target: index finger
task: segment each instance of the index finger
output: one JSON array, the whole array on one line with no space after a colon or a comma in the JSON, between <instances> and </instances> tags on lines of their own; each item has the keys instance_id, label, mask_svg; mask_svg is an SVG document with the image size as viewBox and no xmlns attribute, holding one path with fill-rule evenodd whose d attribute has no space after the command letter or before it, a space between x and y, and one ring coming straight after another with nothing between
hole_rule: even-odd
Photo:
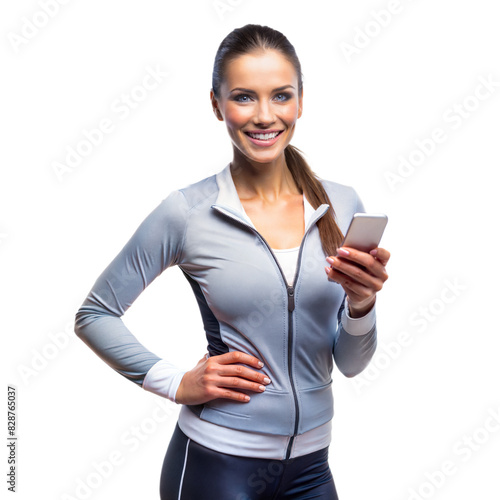
<instances>
[{"instance_id":1,"label":"index finger","mask_svg":"<svg viewBox=\"0 0 500 500\"><path fill-rule=\"evenodd\" d=\"M368 252L374 257L381 262L381 263L384 267L388 262L390 258L390 252L383 248L379 247L378 247Z\"/></svg>"},{"instance_id":2,"label":"index finger","mask_svg":"<svg viewBox=\"0 0 500 500\"><path fill-rule=\"evenodd\" d=\"M337 252L338 257L341 257L358 263L367 266L372 260L372 256L379 263L384 267L388 261L390 257L390 253L386 249L379 247L372 249L369 253L355 248L345 246L347 247L338 247Z\"/></svg>"},{"instance_id":3,"label":"index finger","mask_svg":"<svg viewBox=\"0 0 500 500\"><path fill-rule=\"evenodd\" d=\"M337 257L343 260L349 261L358 266L362 266L367 272L373 276L384 279L387 279L387 274L385 268L384 262L382 259L384 256L384 249L377 248L371 251L377 250L374 255L365 251L364 251L350 247L339 247L337 250ZM383 250L380 254L380 259L378 258L379 250Z\"/></svg>"},{"instance_id":4,"label":"index finger","mask_svg":"<svg viewBox=\"0 0 500 500\"><path fill-rule=\"evenodd\" d=\"M264 365L259 359L253 356L243 352L239 351L232 351L221 355L220 355L218 360L220 364L226 364L241 363L246 364L252 366L256 368L262 368Z\"/></svg>"}]
</instances>

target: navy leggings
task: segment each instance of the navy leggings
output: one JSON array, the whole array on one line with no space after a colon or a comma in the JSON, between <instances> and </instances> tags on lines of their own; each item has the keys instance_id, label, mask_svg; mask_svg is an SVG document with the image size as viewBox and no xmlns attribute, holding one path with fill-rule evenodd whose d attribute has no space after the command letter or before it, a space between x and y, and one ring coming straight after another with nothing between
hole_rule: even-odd
<instances>
[{"instance_id":1,"label":"navy leggings","mask_svg":"<svg viewBox=\"0 0 500 500\"><path fill-rule=\"evenodd\" d=\"M297 500L315 499L330 500L338 500L333 478L328 463L328 448L302 456L286 460L265 459L235 456L218 452L207 448L189 439L181 430L177 424L166 453L161 473L160 484L160 500L276 500L280 499Z\"/></svg>"}]
</instances>

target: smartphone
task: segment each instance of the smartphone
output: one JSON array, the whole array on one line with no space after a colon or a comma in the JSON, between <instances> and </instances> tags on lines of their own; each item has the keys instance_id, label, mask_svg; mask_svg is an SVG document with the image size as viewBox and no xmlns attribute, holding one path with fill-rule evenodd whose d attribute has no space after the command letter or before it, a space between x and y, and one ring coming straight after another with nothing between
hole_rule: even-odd
<instances>
[{"instance_id":1,"label":"smartphone","mask_svg":"<svg viewBox=\"0 0 500 500\"><path fill-rule=\"evenodd\" d=\"M388 221L387 215L381 214L355 213L349 226L343 242L341 246L351 247L366 252L368 252L378 246Z\"/></svg>"}]
</instances>

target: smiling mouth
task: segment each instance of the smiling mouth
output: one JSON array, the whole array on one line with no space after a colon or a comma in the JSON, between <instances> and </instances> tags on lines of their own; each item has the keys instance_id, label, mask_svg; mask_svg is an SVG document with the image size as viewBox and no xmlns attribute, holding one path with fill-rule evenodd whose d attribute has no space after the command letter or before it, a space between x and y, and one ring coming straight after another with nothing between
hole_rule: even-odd
<instances>
[{"instance_id":1,"label":"smiling mouth","mask_svg":"<svg viewBox=\"0 0 500 500\"><path fill-rule=\"evenodd\" d=\"M274 139L284 131L282 130L280 131L275 131L267 133L247 132L244 133L247 134L247 135L254 139L261 140L270 140Z\"/></svg>"}]
</instances>

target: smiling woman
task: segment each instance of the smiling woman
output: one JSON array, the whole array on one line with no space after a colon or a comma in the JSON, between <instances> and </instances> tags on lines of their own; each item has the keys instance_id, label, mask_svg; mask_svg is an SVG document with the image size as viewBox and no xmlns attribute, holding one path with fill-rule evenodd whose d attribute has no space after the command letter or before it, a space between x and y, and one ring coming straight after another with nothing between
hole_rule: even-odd
<instances>
[{"instance_id":1,"label":"smiling woman","mask_svg":"<svg viewBox=\"0 0 500 500\"><path fill-rule=\"evenodd\" d=\"M303 499L308 498L338 499L328 461L333 403L331 384L333 361L342 373L351 378L364 370L376 350L375 298L387 278L385 267L391 255L381 247L367 252L339 246L354 213L365 211L356 191L350 187L316 177L297 148L290 144L303 107L303 86L299 60L292 45L282 33L265 26L251 24L234 30L222 41L215 58L210 99L215 116L226 125L233 148L233 159L217 174L170 193L143 222L119 254L101 274L76 315L75 333L115 370L144 389L183 405L163 463L160 481L161 500ZM178 265L193 289L203 320L209 350L193 369L185 371L146 349L126 327L121 317L144 289L169 266Z\"/></svg>"},{"instance_id":2,"label":"smiling woman","mask_svg":"<svg viewBox=\"0 0 500 500\"><path fill-rule=\"evenodd\" d=\"M297 74L294 67L276 50L255 51L241 56L226 68L225 79L210 92L214 109L219 111L218 116L220 120L224 120L233 143L240 152L247 157L254 157L258 161L271 161L278 148L284 149L290 142L293 136L296 121L302 115L302 94L299 95ZM248 88L240 86L244 81ZM266 127L272 123L274 128ZM279 86L283 82L291 83ZM249 72L253 77L248 79ZM252 144L259 146L254 148ZM275 149L270 147L276 145Z\"/></svg>"}]
</instances>

